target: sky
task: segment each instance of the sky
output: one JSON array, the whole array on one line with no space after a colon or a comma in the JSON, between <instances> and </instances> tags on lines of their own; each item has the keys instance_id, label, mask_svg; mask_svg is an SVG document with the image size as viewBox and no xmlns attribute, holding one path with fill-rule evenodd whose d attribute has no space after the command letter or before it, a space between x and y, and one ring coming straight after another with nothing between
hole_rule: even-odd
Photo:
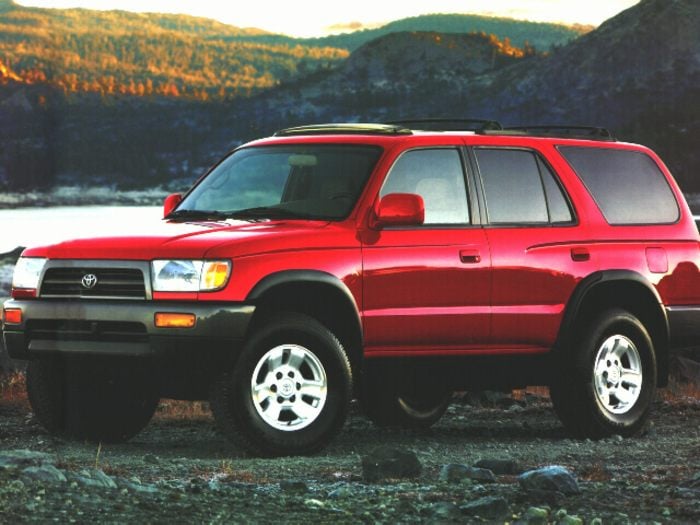
<instances>
[{"instance_id":1,"label":"sky","mask_svg":"<svg viewBox=\"0 0 700 525\"><path fill-rule=\"evenodd\" d=\"M15 0L17 4L40 7L82 7L92 9L119 9L137 12L179 13L216 19L222 22L240 27L252 27L293 36L322 36L331 32L339 32L336 26L357 22L370 26L376 26L393 20L430 13L464 13L502 16L536 21L574 23L590 25L598 25L621 11L636 4L639 0L433 0L427 2L401 0L397 2L370 0L337 1L331 0L256 0L241 2L220 0Z\"/></svg>"}]
</instances>

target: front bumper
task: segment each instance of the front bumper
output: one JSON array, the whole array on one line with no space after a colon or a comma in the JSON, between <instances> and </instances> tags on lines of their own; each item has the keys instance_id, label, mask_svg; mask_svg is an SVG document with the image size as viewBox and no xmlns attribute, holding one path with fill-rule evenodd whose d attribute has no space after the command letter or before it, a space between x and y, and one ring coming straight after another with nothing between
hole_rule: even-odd
<instances>
[{"instance_id":1,"label":"front bumper","mask_svg":"<svg viewBox=\"0 0 700 525\"><path fill-rule=\"evenodd\" d=\"M3 341L10 357L17 359L28 359L47 354L82 354L124 356L154 356L178 351L195 352L216 347L227 348L233 352L243 340L255 309L253 305L222 303L204 303L156 301L62 300L10 300L4 303L4 308L18 308L22 310L22 323L13 325L7 324L3 326ZM162 328L154 326L156 312L195 314L196 324L190 328Z\"/></svg>"}]
</instances>

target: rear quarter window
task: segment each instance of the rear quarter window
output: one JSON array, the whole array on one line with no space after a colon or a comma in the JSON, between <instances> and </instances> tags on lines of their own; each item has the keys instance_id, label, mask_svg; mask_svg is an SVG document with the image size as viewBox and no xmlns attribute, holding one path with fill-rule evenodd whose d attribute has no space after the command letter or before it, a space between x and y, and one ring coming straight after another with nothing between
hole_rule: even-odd
<instances>
[{"instance_id":1,"label":"rear quarter window","mask_svg":"<svg viewBox=\"0 0 700 525\"><path fill-rule=\"evenodd\" d=\"M558 149L585 185L609 224L614 225L647 224L668 224L676 222L679 218L679 207L675 197L663 173L653 159L643 152L605 148L559 146Z\"/></svg>"}]
</instances>

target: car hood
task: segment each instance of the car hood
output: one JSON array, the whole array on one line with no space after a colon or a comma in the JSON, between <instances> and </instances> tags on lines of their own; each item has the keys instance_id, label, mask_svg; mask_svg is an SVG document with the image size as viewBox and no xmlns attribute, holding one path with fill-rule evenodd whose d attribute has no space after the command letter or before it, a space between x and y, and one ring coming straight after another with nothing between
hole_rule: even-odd
<instances>
[{"instance_id":1,"label":"car hood","mask_svg":"<svg viewBox=\"0 0 700 525\"><path fill-rule=\"evenodd\" d=\"M162 221L136 231L125 231L125 235L117 236L82 238L68 240L52 245L28 249L24 252L25 256L47 257L53 259L97 259L148 260L159 258L205 258L213 251L215 257L229 257L249 255L271 251L277 251L316 243L327 244L332 236L319 234L329 223L325 221L278 220L254 222L229 220L225 221L194 221L190 222Z\"/></svg>"}]
</instances>

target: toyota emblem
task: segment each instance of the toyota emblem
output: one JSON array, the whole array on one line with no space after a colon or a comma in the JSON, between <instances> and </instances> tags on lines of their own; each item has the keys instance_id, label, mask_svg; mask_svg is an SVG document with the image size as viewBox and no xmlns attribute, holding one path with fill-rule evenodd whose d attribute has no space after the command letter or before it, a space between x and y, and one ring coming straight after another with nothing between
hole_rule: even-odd
<instances>
[{"instance_id":1,"label":"toyota emblem","mask_svg":"<svg viewBox=\"0 0 700 525\"><path fill-rule=\"evenodd\" d=\"M91 289L95 287L98 281L97 276L94 274L90 273L84 275L81 280L81 283L84 289Z\"/></svg>"}]
</instances>

